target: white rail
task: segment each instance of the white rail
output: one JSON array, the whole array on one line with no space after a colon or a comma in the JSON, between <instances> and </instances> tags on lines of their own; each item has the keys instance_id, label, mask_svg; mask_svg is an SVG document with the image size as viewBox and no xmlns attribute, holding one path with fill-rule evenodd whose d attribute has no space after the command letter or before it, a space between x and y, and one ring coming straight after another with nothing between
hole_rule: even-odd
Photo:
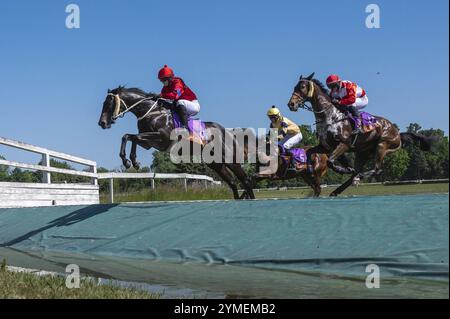
<instances>
[{"instance_id":1,"label":"white rail","mask_svg":"<svg viewBox=\"0 0 450 319\"><path fill-rule=\"evenodd\" d=\"M42 184L30 183L10 183L0 182L0 203L2 199L6 205L0 205L0 207L15 207L23 205L35 206L42 205L53 205L67 203L73 204L80 203L99 203L99 194L98 179L109 179L110 183L110 202L114 202L114 194L113 185L114 179L136 179L147 178L152 180L152 189L155 189L155 179L182 179L184 182L184 187L187 192L187 180L201 180L205 182L205 187L208 188L208 183L215 184L221 183L208 176L182 173L180 174L158 173L123 173L117 172L97 173L97 164L93 161L63 153L50 150L22 142L0 137L0 144L19 149L40 154L42 155L42 165L30 164L0 159L0 165L40 171L44 172L43 177ZM81 188L75 184L51 184L51 173L57 173L87 177L91 178L92 184L90 188L86 186ZM50 157L60 159L88 166L90 171L81 171L52 167L50 165Z\"/></svg>"},{"instance_id":2,"label":"white rail","mask_svg":"<svg viewBox=\"0 0 450 319\"><path fill-rule=\"evenodd\" d=\"M184 182L184 188L187 192L187 180L191 179L196 180L204 180L206 189L208 186L208 181L212 184L220 185L222 183L219 181L215 181L211 176L182 173L177 174L173 173L156 173L152 172L144 173L129 173L111 172L106 173L98 173L98 179L109 179L109 202L112 203L114 202L114 179L151 179L151 186L154 191L155 187L155 179L182 179Z\"/></svg>"},{"instance_id":3,"label":"white rail","mask_svg":"<svg viewBox=\"0 0 450 319\"><path fill-rule=\"evenodd\" d=\"M51 173L59 173L71 175L91 177L93 185L97 185L97 166L96 162L64 153L54 151L47 149L22 142L0 137L0 145L4 145L15 148L31 152L37 153L42 155L42 165L29 164L5 160L0 160L0 165L3 165L15 167L40 171L44 172L42 182L49 184L51 183ZM50 164L50 157L56 158L88 166L91 172L81 171L51 167Z\"/></svg>"},{"instance_id":4,"label":"white rail","mask_svg":"<svg viewBox=\"0 0 450 319\"><path fill-rule=\"evenodd\" d=\"M97 179L97 166L96 162L64 153L54 151L22 142L0 137L0 145L4 145L10 147L39 154L43 157L40 165L24 163L0 159L0 165L15 167L43 172L42 183L28 183L6 182L0 182L0 207L18 207L41 206L66 205L87 205L99 203L99 189ZM87 184L52 184L51 177L51 173L57 173L91 178L91 185ZM80 171L69 169L58 168L50 166L50 158L56 158L83 165L88 166L87 171Z\"/></svg>"}]
</instances>

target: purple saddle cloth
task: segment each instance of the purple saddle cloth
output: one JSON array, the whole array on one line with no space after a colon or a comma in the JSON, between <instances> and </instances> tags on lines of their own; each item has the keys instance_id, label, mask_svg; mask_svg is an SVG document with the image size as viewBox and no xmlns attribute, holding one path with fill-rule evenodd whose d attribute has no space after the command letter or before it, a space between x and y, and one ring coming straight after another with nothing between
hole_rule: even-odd
<instances>
[{"instance_id":1,"label":"purple saddle cloth","mask_svg":"<svg viewBox=\"0 0 450 319\"><path fill-rule=\"evenodd\" d=\"M306 152L304 149L300 148L294 148L290 150L293 155L295 161L299 164L306 164L307 162L307 157Z\"/></svg>"},{"instance_id":2,"label":"purple saddle cloth","mask_svg":"<svg viewBox=\"0 0 450 319\"><path fill-rule=\"evenodd\" d=\"M360 114L360 118L362 126L371 126L377 123L377 119L372 115L366 112L361 112ZM354 122L356 122L356 120L353 116L349 115L350 119Z\"/></svg>"},{"instance_id":3,"label":"purple saddle cloth","mask_svg":"<svg viewBox=\"0 0 450 319\"><path fill-rule=\"evenodd\" d=\"M307 157L305 149L301 148L293 148L289 150L290 152L293 156L293 160L298 164L302 165L307 164ZM280 144L281 150L281 155L286 155L286 151Z\"/></svg>"},{"instance_id":4,"label":"purple saddle cloth","mask_svg":"<svg viewBox=\"0 0 450 319\"><path fill-rule=\"evenodd\" d=\"M205 124L199 119L193 119L189 118L188 121L188 129L189 133L194 135L201 139L201 140L205 140L207 139L206 128ZM173 120L174 128L178 128L182 127L179 116L176 112L172 112L172 116Z\"/></svg>"}]
</instances>

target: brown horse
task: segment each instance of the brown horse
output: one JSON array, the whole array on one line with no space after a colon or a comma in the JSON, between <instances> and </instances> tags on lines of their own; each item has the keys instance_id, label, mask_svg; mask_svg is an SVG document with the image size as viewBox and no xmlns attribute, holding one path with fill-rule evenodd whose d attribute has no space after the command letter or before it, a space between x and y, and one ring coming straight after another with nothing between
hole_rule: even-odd
<instances>
[{"instance_id":1,"label":"brown horse","mask_svg":"<svg viewBox=\"0 0 450 319\"><path fill-rule=\"evenodd\" d=\"M314 73L307 77L300 76L299 82L295 87L288 104L289 110L296 112L300 106L314 112L320 144L308 152L329 154L328 166L335 171L342 174L352 174L351 178L329 195L336 196L350 186L355 177L364 178L381 174L383 160L387 154L394 152L410 142L419 142L421 149L426 151L430 150L432 139L419 134L411 133L400 133L395 125L383 117L375 116L377 123L371 130L352 136L353 127L348 116L340 111L331 101L328 91L321 82L313 78ZM338 164L337 160L347 152L355 152L355 167L344 167ZM364 172L364 165L375 156L375 168ZM305 105L306 101L311 104L311 108Z\"/></svg>"},{"instance_id":2,"label":"brown horse","mask_svg":"<svg viewBox=\"0 0 450 319\"><path fill-rule=\"evenodd\" d=\"M294 170L289 170L288 168L290 161L289 155L284 158L278 154L278 150L276 147L274 156L278 157L278 164L275 172L256 174L253 178L253 182L255 183L259 181L268 179L271 180L287 180L301 177L314 191L313 197L319 197L321 193L321 179L326 173L328 168L327 163L328 158L326 154L314 153L309 154L308 160L307 164L297 168ZM269 138L263 139L257 138L256 143L266 143L265 153L259 153L256 157L256 171L258 172L262 171L260 159L271 153L270 142ZM250 152L248 143L244 143L244 153L246 158L248 159ZM311 148L311 145L303 148L308 152Z\"/></svg>"}]
</instances>

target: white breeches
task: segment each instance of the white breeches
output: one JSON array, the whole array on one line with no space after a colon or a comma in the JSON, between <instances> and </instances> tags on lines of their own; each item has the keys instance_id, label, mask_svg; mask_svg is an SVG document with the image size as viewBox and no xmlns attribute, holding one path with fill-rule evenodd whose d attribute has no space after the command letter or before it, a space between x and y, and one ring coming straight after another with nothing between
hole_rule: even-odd
<instances>
[{"instance_id":1,"label":"white breeches","mask_svg":"<svg viewBox=\"0 0 450 319\"><path fill-rule=\"evenodd\" d=\"M303 137L301 133L301 132L295 135L287 135L278 143L281 145L286 149L290 149L294 147L295 145L300 143L301 142Z\"/></svg>"},{"instance_id":2,"label":"white breeches","mask_svg":"<svg viewBox=\"0 0 450 319\"><path fill-rule=\"evenodd\" d=\"M197 115L200 111L200 105L198 101L199 100L188 101L190 100L181 100L183 99L177 101L178 105L182 107L186 110L186 113L189 117Z\"/></svg>"},{"instance_id":3,"label":"white breeches","mask_svg":"<svg viewBox=\"0 0 450 319\"><path fill-rule=\"evenodd\" d=\"M365 95L362 97L356 98L356 101L350 106L355 106L358 110L361 109L362 109L368 105L368 99L367 95Z\"/></svg>"}]
</instances>

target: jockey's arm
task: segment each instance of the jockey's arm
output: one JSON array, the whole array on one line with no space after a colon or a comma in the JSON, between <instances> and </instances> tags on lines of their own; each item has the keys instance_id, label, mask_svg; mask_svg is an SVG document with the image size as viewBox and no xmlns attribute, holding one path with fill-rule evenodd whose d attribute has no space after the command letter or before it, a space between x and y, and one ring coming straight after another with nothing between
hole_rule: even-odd
<instances>
[{"instance_id":1,"label":"jockey's arm","mask_svg":"<svg viewBox=\"0 0 450 319\"><path fill-rule=\"evenodd\" d=\"M184 88L180 80L172 80L174 81L173 86L173 90L170 92L162 92L160 97L173 100L178 100L183 93L184 92Z\"/></svg>"},{"instance_id":2,"label":"jockey's arm","mask_svg":"<svg viewBox=\"0 0 450 319\"><path fill-rule=\"evenodd\" d=\"M341 99L339 103L341 106L345 106L352 105L356 100L356 85L352 84L347 84L345 85L346 91L347 92L346 96Z\"/></svg>"}]
</instances>

